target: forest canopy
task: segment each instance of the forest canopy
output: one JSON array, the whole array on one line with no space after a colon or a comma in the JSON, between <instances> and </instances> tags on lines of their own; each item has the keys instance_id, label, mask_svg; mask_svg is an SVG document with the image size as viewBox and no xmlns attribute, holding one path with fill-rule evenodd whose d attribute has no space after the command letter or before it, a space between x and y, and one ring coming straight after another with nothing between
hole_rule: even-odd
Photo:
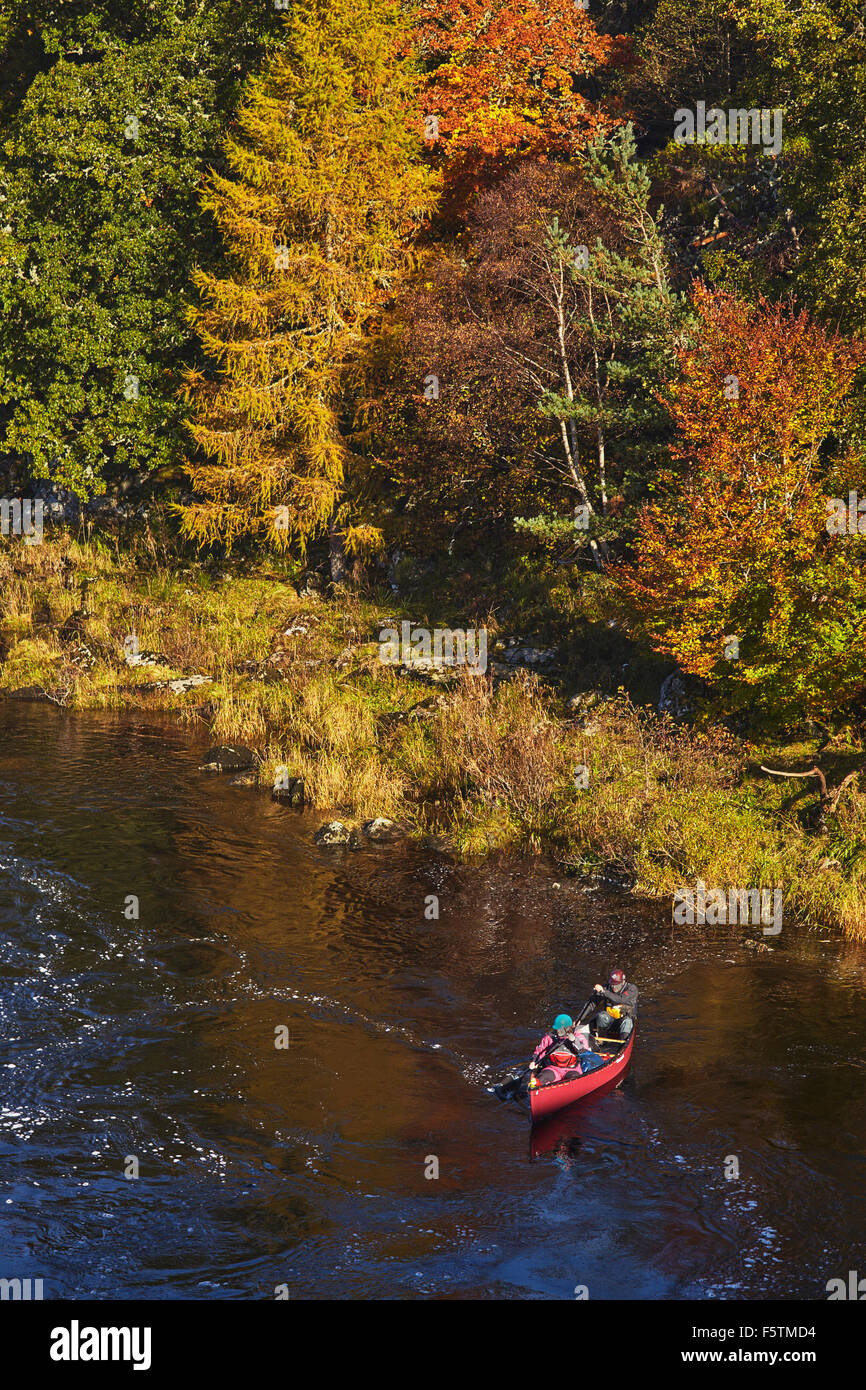
<instances>
[{"instance_id":1,"label":"forest canopy","mask_svg":"<svg viewBox=\"0 0 866 1390\"><path fill-rule=\"evenodd\" d=\"M787 720L824 715L863 696L864 549L857 500L864 483L864 142L859 95L866 85L866 41L856 0L654 0L488 0L250 0L48 0L4 6L0 19L0 467L17 493L36 486L81 501L163 487L179 544L328 563L331 579L374 584L395 554L462 576L478 606L499 594L569 592L574 613L611 612L635 638L710 687L727 710L771 708ZM854 496L853 526L827 529Z\"/></svg>"}]
</instances>

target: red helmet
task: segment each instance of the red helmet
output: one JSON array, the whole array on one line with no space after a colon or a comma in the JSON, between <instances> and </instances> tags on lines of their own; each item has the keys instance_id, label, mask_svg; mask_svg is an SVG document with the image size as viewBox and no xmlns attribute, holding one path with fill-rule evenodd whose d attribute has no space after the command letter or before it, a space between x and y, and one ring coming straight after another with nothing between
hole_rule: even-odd
<instances>
[{"instance_id":1,"label":"red helmet","mask_svg":"<svg viewBox=\"0 0 866 1390\"><path fill-rule=\"evenodd\" d=\"M624 973L620 968L616 968L611 971L609 979L609 986L618 992L625 983L626 978Z\"/></svg>"}]
</instances>

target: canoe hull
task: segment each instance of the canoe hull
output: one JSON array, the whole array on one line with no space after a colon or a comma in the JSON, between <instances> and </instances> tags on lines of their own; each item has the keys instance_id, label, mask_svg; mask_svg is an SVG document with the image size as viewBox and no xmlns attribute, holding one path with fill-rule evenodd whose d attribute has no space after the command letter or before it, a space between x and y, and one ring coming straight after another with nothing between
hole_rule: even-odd
<instances>
[{"instance_id":1,"label":"canoe hull","mask_svg":"<svg viewBox=\"0 0 866 1390\"><path fill-rule=\"evenodd\" d=\"M532 1121L540 1120L591 1094L601 1088L617 1082L624 1074L630 1064L636 1033L635 1028L626 1045L615 1058L586 1075L564 1078L548 1086L535 1088L529 1091Z\"/></svg>"}]
</instances>

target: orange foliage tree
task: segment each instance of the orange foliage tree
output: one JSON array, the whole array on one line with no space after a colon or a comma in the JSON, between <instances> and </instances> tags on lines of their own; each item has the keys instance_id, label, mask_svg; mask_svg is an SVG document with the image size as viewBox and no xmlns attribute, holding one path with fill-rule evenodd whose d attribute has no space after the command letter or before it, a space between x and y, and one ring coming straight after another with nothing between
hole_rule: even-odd
<instances>
[{"instance_id":1,"label":"orange foliage tree","mask_svg":"<svg viewBox=\"0 0 866 1390\"><path fill-rule=\"evenodd\" d=\"M843 492L864 475L863 460L847 437L851 385L866 356L863 343L847 341L794 310L760 301L753 306L733 295L698 287L692 295L698 324L692 342L678 351L680 374L668 402L678 434L672 453L680 468L659 478L657 497L641 512L636 539L636 561L619 569L619 583L642 615L642 627L658 650L675 659L683 669L715 685L729 708L752 708L780 723L792 723L806 715L821 718L866 691L866 537L829 534L828 495Z\"/></svg>"},{"instance_id":2,"label":"orange foliage tree","mask_svg":"<svg viewBox=\"0 0 866 1390\"><path fill-rule=\"evenodd\" d=\"M588 14L571 0L421 0L413 42L428 74L424 94L425 135L430 146L444 154L449 182L478 187L485 173L517 154L569 154L613 121L615 115L579 90L583 82L609 68L629 62L632 49L628 38L600 34Z\"/></svg>"}]
</instances>

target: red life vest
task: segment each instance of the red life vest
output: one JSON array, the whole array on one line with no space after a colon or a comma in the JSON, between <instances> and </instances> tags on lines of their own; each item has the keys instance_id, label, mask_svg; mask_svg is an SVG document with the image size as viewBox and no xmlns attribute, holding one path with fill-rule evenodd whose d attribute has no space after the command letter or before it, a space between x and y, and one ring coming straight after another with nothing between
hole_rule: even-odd
<instances>
[{"instance_id":1,"label":"red life vest","mask_svg":"<svg viewBox=\"0 0 866 1390\"><path fill-rule=\"evenodd\" d=\"M563 1049L561 1050L555 1050L550 1053L550 1060L555 1066L563 1068L573 1067L577 1062L577 1057L572 1051Z\"/></svg>"}]
</instances>

